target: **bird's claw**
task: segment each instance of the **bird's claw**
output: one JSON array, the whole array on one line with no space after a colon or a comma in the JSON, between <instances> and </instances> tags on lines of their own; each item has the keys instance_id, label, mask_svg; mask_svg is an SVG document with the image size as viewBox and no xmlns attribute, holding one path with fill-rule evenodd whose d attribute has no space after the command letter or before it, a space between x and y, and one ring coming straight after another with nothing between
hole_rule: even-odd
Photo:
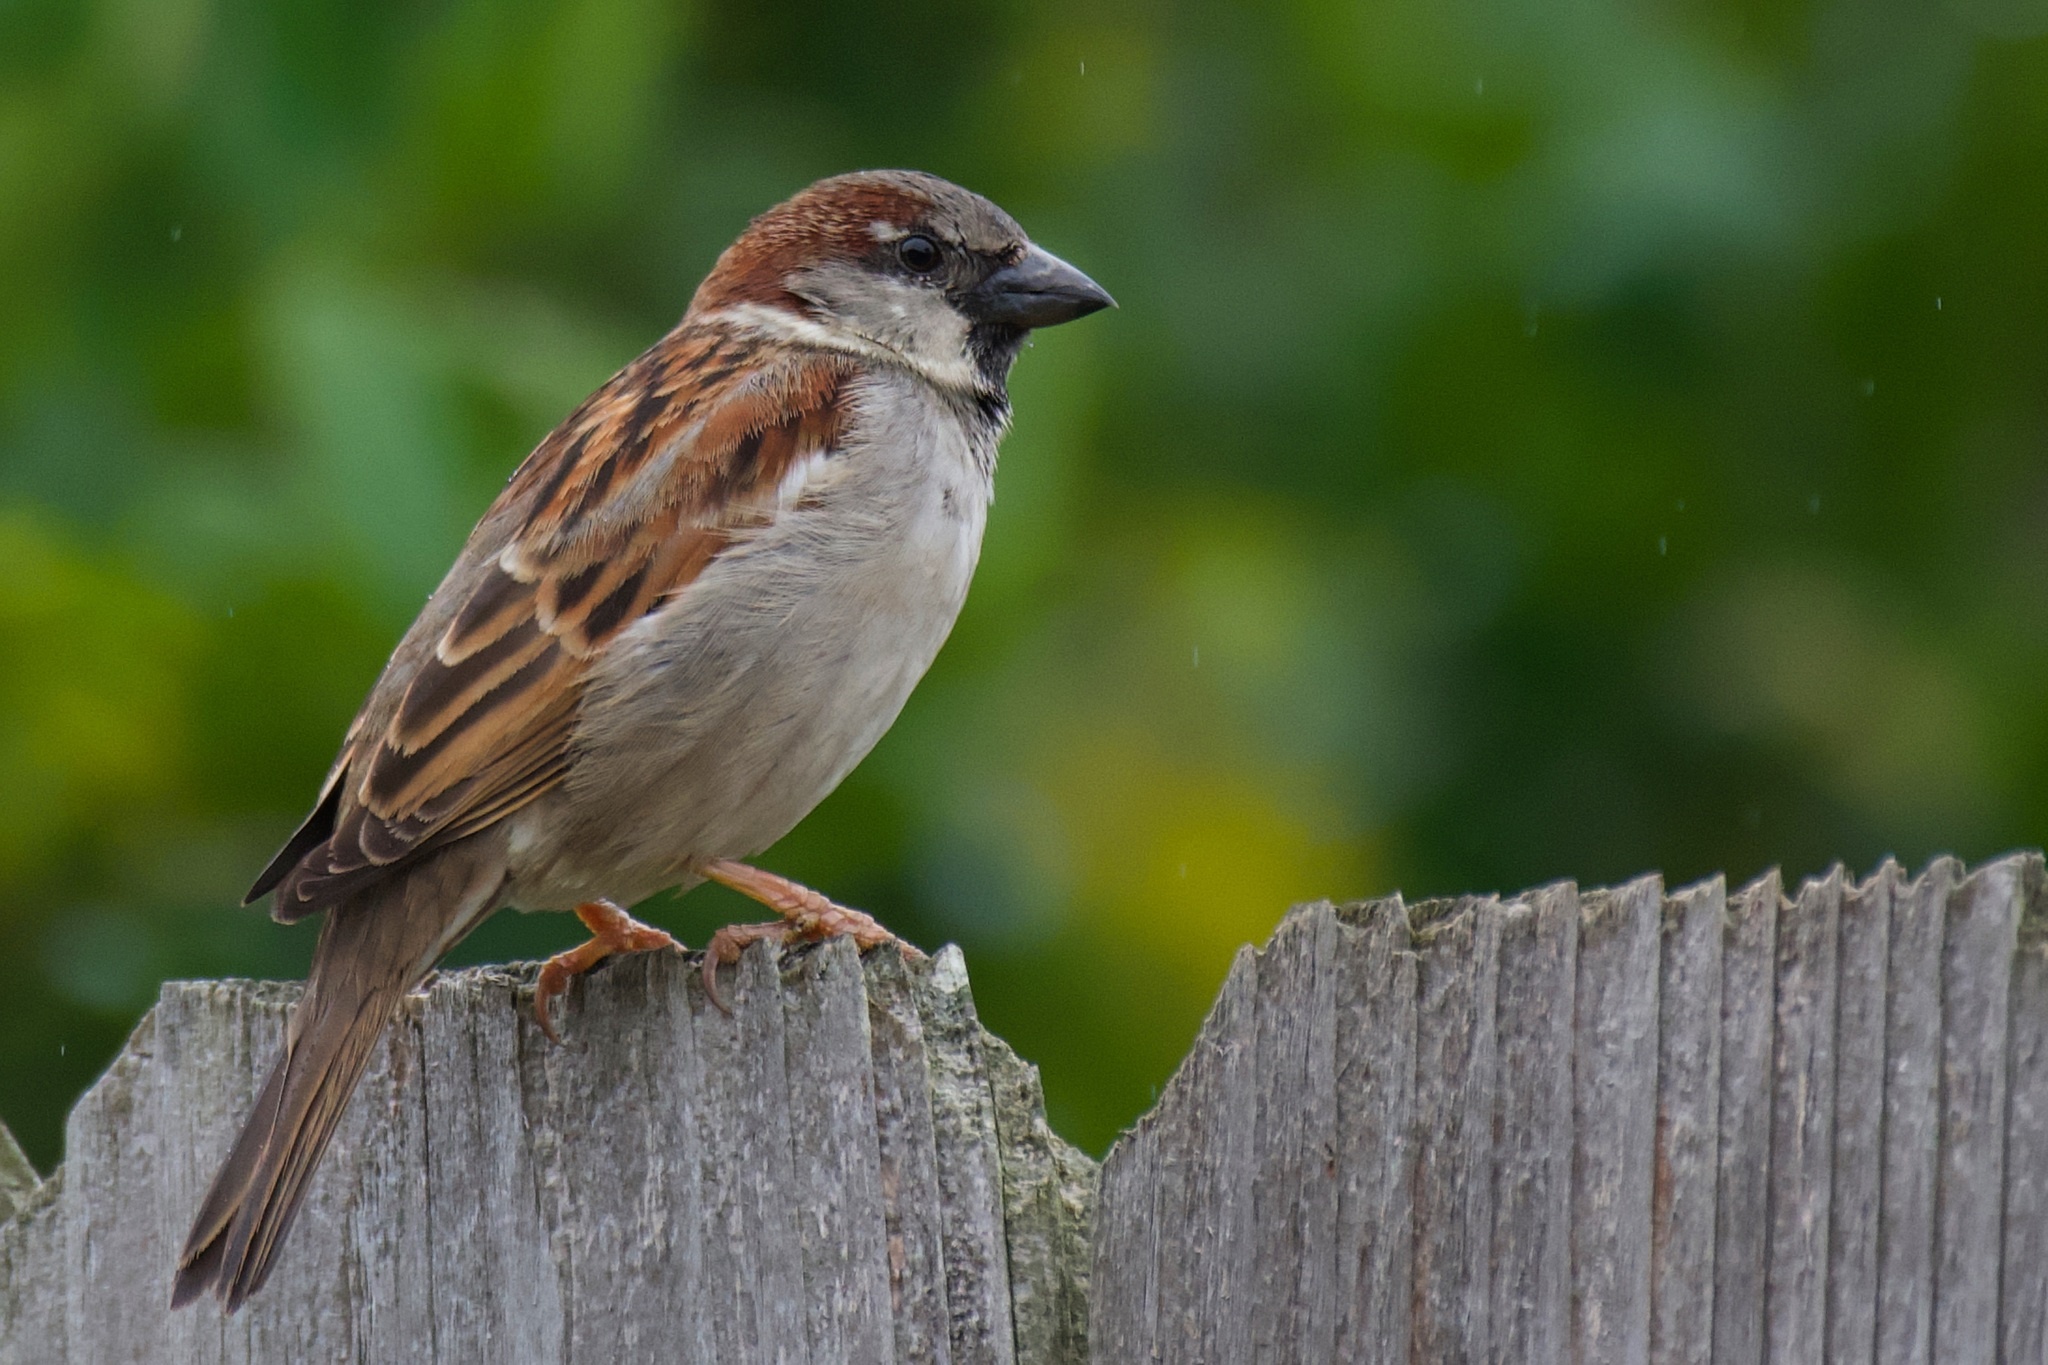
<instances>
[{"instance_id":1,"label":"bird's claw","mask_svg":"<svg viewBox=\"0 0 2048 1365\"><path fill-rule=\"evenodd\" d=\"M665 931L639 922L611 902L599 900L576 906L575 913L592 933L592 939L549 958L542 966L534 990L533 1006L536 1023L551 1043L559 1045L563 1040L552 1019L552 1002L566 991L570 980L615 954L643 952L664 949L683 951L682 945Z\"/></svg>"}]
</instances>

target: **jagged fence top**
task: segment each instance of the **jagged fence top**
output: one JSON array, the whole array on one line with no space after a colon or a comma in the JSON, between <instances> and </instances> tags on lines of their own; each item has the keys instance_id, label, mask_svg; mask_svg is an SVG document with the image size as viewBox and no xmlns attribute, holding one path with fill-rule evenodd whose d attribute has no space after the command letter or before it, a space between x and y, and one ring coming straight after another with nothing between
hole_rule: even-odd
<instances>
[{"instance_id":1,"label":"jagged fence top","mask_svg":"<svg viewBox=\"0 0 2048 1365\"><path fill-rule=\"evenodd\" d=\"M1775 871L1729 895L1719 878L1667 894L1655 876L1585 893L1566 883L1515 896L1309 907L1292 914L1263 953L1241 952L1199 1040L1161 1100L1104 1162L1091 1331L1098 1360L1743 1361L1989 1362L2048 1359L2048 979L2041 856L2028 852L1970 871L1944 857L1913 879L1891 862L1860 882L1838 868L1786 895Z\"/></svg>"},{"instance_id":2,"label":"jagged fence top","mask_svg":"<svg viewBox=\"0 0 2048 1365\"><path fill-rule=\"evenodd\" d=\"M2048 900L2038 853L1967 869L1944 858L1912 878L1890 862L1860 882L1838 868L1787 893L1774 872L1730 894L1718 878L1669 893L1651 876L1612 889L1298 907L1261 952L1241 951L1196 1044L1158 1103L1096 1168L1045 1127L1036 1074L980 1028L957 950L921 966L835 944L776 960L750 950L730 1020L711 1009L687 963L650 956L580 984L571 1045L545 1047L522 1006L529 976L493 970L450 974L410 1005L357 1099L276 1280L240 1318L165 1311L175 1238L279 1034L295 987L175 982L70 1120L64 1167L40 1183L0 1140L0 1362L354 1359L1067 1362L1321 1360L1948 1362L2048 1361Z\"/></svg>"}]
</instances>

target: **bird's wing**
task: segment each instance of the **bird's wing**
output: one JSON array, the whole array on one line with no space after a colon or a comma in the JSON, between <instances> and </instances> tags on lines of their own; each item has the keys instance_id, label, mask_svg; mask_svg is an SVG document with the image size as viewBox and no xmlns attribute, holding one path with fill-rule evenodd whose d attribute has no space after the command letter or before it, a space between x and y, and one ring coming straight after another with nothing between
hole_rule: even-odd
<instances>
[{"instance_id":1,"label":"bird's wing","mask_svg":"<svg viewBox=\"0 0 2048 1365\"><path fill-rule=\"evenodd\" d=\"M487 513L440 589L405 637L359 714L313 815L258 878L249 899L278 887L276 917L294 920L359 889L420 854L500 820L560 782L568 765L570 732L591 663L626 626L686 587L737 537L773 518L784 477L800 460L838 448L852 372L846 359L687 322L599 389L534 450Z\"/></svg>"}]
</instances>

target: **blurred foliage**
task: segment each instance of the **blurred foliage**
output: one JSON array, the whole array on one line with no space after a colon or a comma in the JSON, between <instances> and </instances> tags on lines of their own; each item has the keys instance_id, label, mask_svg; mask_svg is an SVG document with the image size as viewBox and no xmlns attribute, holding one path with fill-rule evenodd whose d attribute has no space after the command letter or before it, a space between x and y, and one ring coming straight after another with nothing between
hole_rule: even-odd
<instances>
[{"instance_id":1,"label":"blurred foliage","mask_svg":"<svg viewBox=\"0 0 2048 1365\"><path fill-rule=\"evenodd\" d=\"M304 810L363 689L505 473L569 406L669 325L717 251L752 214L820 174L872 164L927 167L988 193L1119 295L1123 310L1045 336L1023 360L983 568L954 640L882 748L766 863L876 911L915 940L965 944L987 1021L1043 1066L1056 1123L1098 1150L1171 1072L1234 951L1303 897L1448 892L1665 869L1673 878L1994 851L2048 837L2048 5L2044 0L1361 0L1291 4L674 5L655 0L0 0L0 955L0 1110L43 1165L59 1156L61 1116L169 975L298 974L310 937L233 907L247 881ZM541 954L578 937L561 917L501 915L462 949L462 960ZM695 942L738 907L707 891L647 909Z\"/></svg>"}]
</instances>

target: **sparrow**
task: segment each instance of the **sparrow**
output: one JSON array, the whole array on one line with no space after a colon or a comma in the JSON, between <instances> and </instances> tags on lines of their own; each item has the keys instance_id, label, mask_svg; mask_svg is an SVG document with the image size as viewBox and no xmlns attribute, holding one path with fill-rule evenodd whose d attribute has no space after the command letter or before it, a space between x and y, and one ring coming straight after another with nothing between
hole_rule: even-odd
<instances>
[{"instance_id":1,"label":"sparrow","mask_svg":"<svg viewBox=\"0 0 2048 1365\"><path fill-rule=\"evenodd\" d=\"M174 1308L210 1292L232 1313L263 1286L374 1045L409 991L474 927L498 908L573 911L592 937L542 966L534 1014L552 1039L550 1004L572 976L613 954L679 947L621 909L662 889L717 881L772 909L776 920L720 930L705 953L706 983L749 942L849 935L864 949L895 940L873 918L746 861L792 830L878 742L943 644L967 595L991 501L998 443L1009 422L1007 376L1031 332L1114 305L1089 277L1032 243L1010 215L980 196L926 173L878 170L823 179L758 217L717 260L676 327L587 398L518 466L401 642L350 727L311 814L256 880L247 901L274 893L273 918L286 924L324 913L305 990L290 1019L285 1046L199 1209L175 1270Z\"/></svg>"}]
</instances>

